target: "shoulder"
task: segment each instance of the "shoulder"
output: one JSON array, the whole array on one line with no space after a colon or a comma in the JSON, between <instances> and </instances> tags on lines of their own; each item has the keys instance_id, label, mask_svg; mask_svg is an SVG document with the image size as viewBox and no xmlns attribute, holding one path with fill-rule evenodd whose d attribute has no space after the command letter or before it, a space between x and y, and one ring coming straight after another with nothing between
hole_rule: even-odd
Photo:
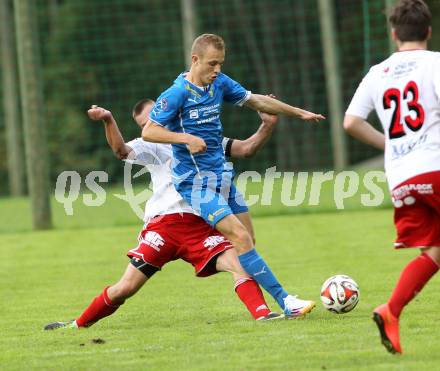
<instances>
[{"instance_id":1,"label":"shoulder","mask_svg":"<svg viewBox=\"0 0 440 371\"><path fill-rule=\"evenodd\" d=\"M130 147L135 153L137 156L139 153L146 152L156 152L156 143L153 143L145 141L141 138L136 138L126 143L126 145Z\"/></svg>"},{"instance_id":2,"label":"shoulder","mask_svg":"<svg viewBox=\"0 0 440 371\"><path fill-rule=\"evenodd\" d=\"M436 51L428 50L421 50L416 53L418 53L417 56L419 58L436 59L440 58L440 52Z\"/></svg>"},{"instance_id":3,"label":"shoulder","mask_svg":"<svg viewBox=\"0 0 440 371\"><path fill-rule=\"evenodd\" d=\"M215 81L215 84L226 90L231 90L229 89L236 90L240 90L240 91L244 89L239 82L236 81L227 75L223 73L220 73Z\"/></svg>"},{"instance_id":4,"label":"shoulder","mask_svg":"<svg viewBox=\"0 0 440 371\"><path fill-rule=\"evenodd\" d=\"M223 87L228 86L235 83L235 81L227 75L223 73L220 73L217 77L215 81L216 84Z\"/></svg>"},{"instance_id":5,"label":"shoulder","mask_svg":"<svg viewBox=\"0 0 440 371\"><path fill-rule=\"evenodd\" d=\"M167 159L172 157L172 147L170 144L158 143L156 145L156 154L162 159Z\"/></svg>"},{"instance_id":6,"label":"shoulder","mask_svg":"<svg viewBox=\"0 0 440 371\"><path fill-rule=\"evenodd\" d=\"M164 91L163 92L160 97L165 97L169 98L172 97L176 99L178 99L183 96L184 96L185 98L188 93L188 92L185 86L185 80L183 76L183 73L176 78L171 86L170 86Z\"/></svg>"},{"instance_id":7,"label":"shoulder","mask_svg":"<svg viewBox=\"0 0 440 371\"><path fill-rule=\"evenodd\" d=\"M231 81L234 81L231 77L221 72L220 72L216 80L217 81L220 83L227 83Z\"/></svg>"},{"instance_id":8,"label":"shoulder","mask_svg":"<svg viewBox=\"0 0 440 371\"><path fill-rule=\"evenodd\" d=\"M387 73L390 68L390 58L387 58L387 59L381 62L370 67L370 68L367 73L363 76L362 81L362 85L366 85L375 84L375 82Z\"/></svg>"},{"instance_id":9,"label":"shoulder","mask_svg":"<svg viewBox=\"0 0 440 371\"><path fill-rule=\"evenodd\" d=\"M164 115L174 115L183 105L187 98L187 93L185 88L176 78L176 81L158 97L155 105L150 114L150 118L154 120L152 121L159 120ZM162 121L157 122L161 123Z\"/></svg>"},{"instance_id":10,"label":"shoulder","mask_svg":"<svg viewBox=\"0 0 440 371\"><path fill-rule=\"evenodd\" d=\"M440 63L440 52L431 51L430 50L428 55L431 57L429 58L432 58L435 62L436 63Z\"/></svg>"},{"instance_id":11,"label":"shoulder","mask_svg":"<svg viewBox=\"0 0 440 371\"><path fill-rule=\"evenodd\" d=\"M127 143L126 143L132 150L131 154L127 160L131 162L139 164L144 166L158 164L163 164L172 159L172 148L170 144L154 143L145 141L141 138L137 138Z\"/></svg>"},{"instance_id":12,"label":"shoulder","mask_svg":"<svg viewBox=\"0 0 440 371\"><path fill-rule=\"evenodd\" d=\"M162 93L160 97L164 97L168 98L172 97L176 99L178 99L183 96L187 96L187 90L184 83L180 81L176 80L175 82Z\"/></svg>"},{"instance_id":13,"label":"shoulder","mask_svg":"<svg viewBox=\"0 0 440 371\"><path fill-rule=\"evenodd\" d=\"M379 63L376 64L371 67L365 77L374 77L378 75L380 75L388 69L386 68L389 68L391 60L391 57L388 57L388 58Z\"/></svg>"}]
</instances>

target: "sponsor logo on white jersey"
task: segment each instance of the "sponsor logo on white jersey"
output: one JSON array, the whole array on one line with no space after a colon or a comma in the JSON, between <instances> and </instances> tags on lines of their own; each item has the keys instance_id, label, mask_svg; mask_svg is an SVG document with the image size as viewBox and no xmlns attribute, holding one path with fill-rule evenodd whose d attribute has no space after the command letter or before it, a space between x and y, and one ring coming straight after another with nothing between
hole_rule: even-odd
<instances>
[{"instance_id":1,"label":"sponsor logo on white jersey","mask_svg":"<svg viewBox=\"0 0 440 371\"><path fill-rule=\"evenodd\" d=\"M420 148L427 142L428 136L427 134L424 134L420 136L415 138L411 138L404 142L397 145L396 146L393 142L391 145L392 151L392 159L394 160L404 156L415 150Z\"/></svg>"},{"instance_id":2,"label":"sponsor logo on white jersey","mask_svg":"<svg viewBox=\"0 0 440 371\"><path fill-rule=\"evenodd\" d=\"M221 236L209 236L204 242L204 246L210 250L214 249L217 246L225 241L225 237Z\"/></svg>"},{"instance_id":3,"label":"sponsor logo on white jersey","mask_svg":"<svg viewBox=\"0 0 440 371\"><path fill-rule=\"evenodd\" d=\"M145 235L143 239L143 242L151 247L157 251L160 252L160 248L165 244L165 242L161 235L156 232L150 231L145 234Z\"/></svg>"}]
</instances>

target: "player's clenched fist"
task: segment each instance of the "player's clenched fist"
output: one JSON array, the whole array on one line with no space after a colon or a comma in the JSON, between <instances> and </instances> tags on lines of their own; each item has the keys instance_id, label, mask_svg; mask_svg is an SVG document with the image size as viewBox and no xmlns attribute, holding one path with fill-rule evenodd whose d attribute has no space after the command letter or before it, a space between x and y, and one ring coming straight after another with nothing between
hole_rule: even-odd
<instances>
[{"instance_id":1,"label":"player's clenched fist","mask_svg":"<svg viewBox=\"0 0 440 371\"><path fill-rule=\"evenodd\" d=\"M96 105L92 105L90 109L87 112L90 119L96 121L104 120L105 121L111 118L112 117L112 113L110 111Z\"/></svg>"},{"instance_id":2,"label":"player's clenched fist","mask_svg":"<svg viewBox=\"0 0 440 371\"><path fill-rule=\"evenodd\" d=\"M207 148L207 146L205 142L202 138L196 136L190 135L189 134L189 138L187 142L187 147L189 150L191 154L196 154L205 152Z\"/></svg>"}]
</instances>

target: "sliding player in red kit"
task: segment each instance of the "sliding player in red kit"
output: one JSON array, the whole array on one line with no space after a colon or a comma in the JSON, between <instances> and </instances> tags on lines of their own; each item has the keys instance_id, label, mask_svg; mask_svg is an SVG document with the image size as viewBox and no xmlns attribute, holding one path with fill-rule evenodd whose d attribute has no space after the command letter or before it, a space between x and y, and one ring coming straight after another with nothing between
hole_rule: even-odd
<instances>
[{"instance_id":1,"label":"sliding player in red kit","mask_svg":"<svg viewBox=\"0 0 440 371\"><path fill-rule=\"evenodd\" d=\"M199 217L174 189L171 178L171 169L172 151L170 145L146 142L140 138L125 142L110 111L94 105L87 113L92 120L104 122L107 141L117 157L147 167L151 174L153 194L146 204L144 219L145 224L139 236L138 246L127 253L131 259L124 274L116 284L106 287L101 294L96 297L77 319L67 322L54 322L45 326L46 330L69 327L74 328L88 327L101 319L114 313L127 299L133 295L158 271L171 260L182 259L193 265L197 276L204 277L220 272L231 272L234 282L234 290L255 320L268 320L281 319L285 316L272 312L268 307L261 290L257 283L245 273L238 260L237 254L228 240ZM245 140L224 138L222 144L227 157L249 157L256 153L269 138L277 122L276 115L260 114L262 122L257 132ZM141 129L154 104L151 100L146 99L137 103L133 111L133 118Z\"/></svg>"}]
</instances>

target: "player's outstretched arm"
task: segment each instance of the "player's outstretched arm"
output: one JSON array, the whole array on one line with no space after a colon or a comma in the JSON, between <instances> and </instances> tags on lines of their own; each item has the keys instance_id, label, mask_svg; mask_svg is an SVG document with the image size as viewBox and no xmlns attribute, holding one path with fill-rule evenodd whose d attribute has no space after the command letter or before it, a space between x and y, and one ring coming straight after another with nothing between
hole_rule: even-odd
<instances>
[{"instance_id":1,"label":"player's outstretched arm","mask_svg":"<svg viewBox=\"0 0 440 371\"><path fill-rule=\"evenodd\" d=\"M127 158L132 150L129 146L126 145L121 133L111 111L107 110L104 108L93 105L87 112L90 119L94 121L104 121L105 132L106 138L109 145L117 158L122 160Z\"/></svg>"},{"instance_id":2,"label":"player's outstretched arm","mask_svg":"<svg viewBox=\"0 0 440 371\"><path fill-rule=\"evenodd\" d=\"M289 116L296 117L306 121L318 122L326 118L322 115L313 113L296 107L291 106L272 97L258 94L251 94L245 105L255 110L272 114L283 114Z\"/></svg>"},{"instance_id":3,"label":"player's outstretched arm","mask_svg":"<svg viewBox=\"0 0 440 371\"><path fill-rule=\"evenodd\" d=\"M383 150L385 149L385 135L373 127L373 126L363 119L359 117L351 115L345 115L344 121L343 125L345 130L352 136L357 139L378 149Z\"/></svg>"},{"instance_id":4,"label":"player's outstretched arm","mask_svg":"<svg viewBox=\"0 0 440 371\"><path fill-rule=\"evenodd\" d=\"M190 152L194 154L205 152L207 147L203 139L186 133L176 133L169 130L162 126L157 124L150 120L143 126L142 135L143 140L156 143L181 144L186 144Z\"/></svg>"},{"instance_id":5,"label":"player's outstretched arm","mask_svg":"<svg viewBox=\"0 0 440 371\"><path fill-rule=\"evenodd\" d=\"M271 136L272 133L278 121L278 117L279 116L265 113L259 112L258 113L262 121L257 131L251 136L244 140L234 139L231 146L231 157L238 158L248 158L253 156L261 149Z\"/></svg>"}]
</instances>

